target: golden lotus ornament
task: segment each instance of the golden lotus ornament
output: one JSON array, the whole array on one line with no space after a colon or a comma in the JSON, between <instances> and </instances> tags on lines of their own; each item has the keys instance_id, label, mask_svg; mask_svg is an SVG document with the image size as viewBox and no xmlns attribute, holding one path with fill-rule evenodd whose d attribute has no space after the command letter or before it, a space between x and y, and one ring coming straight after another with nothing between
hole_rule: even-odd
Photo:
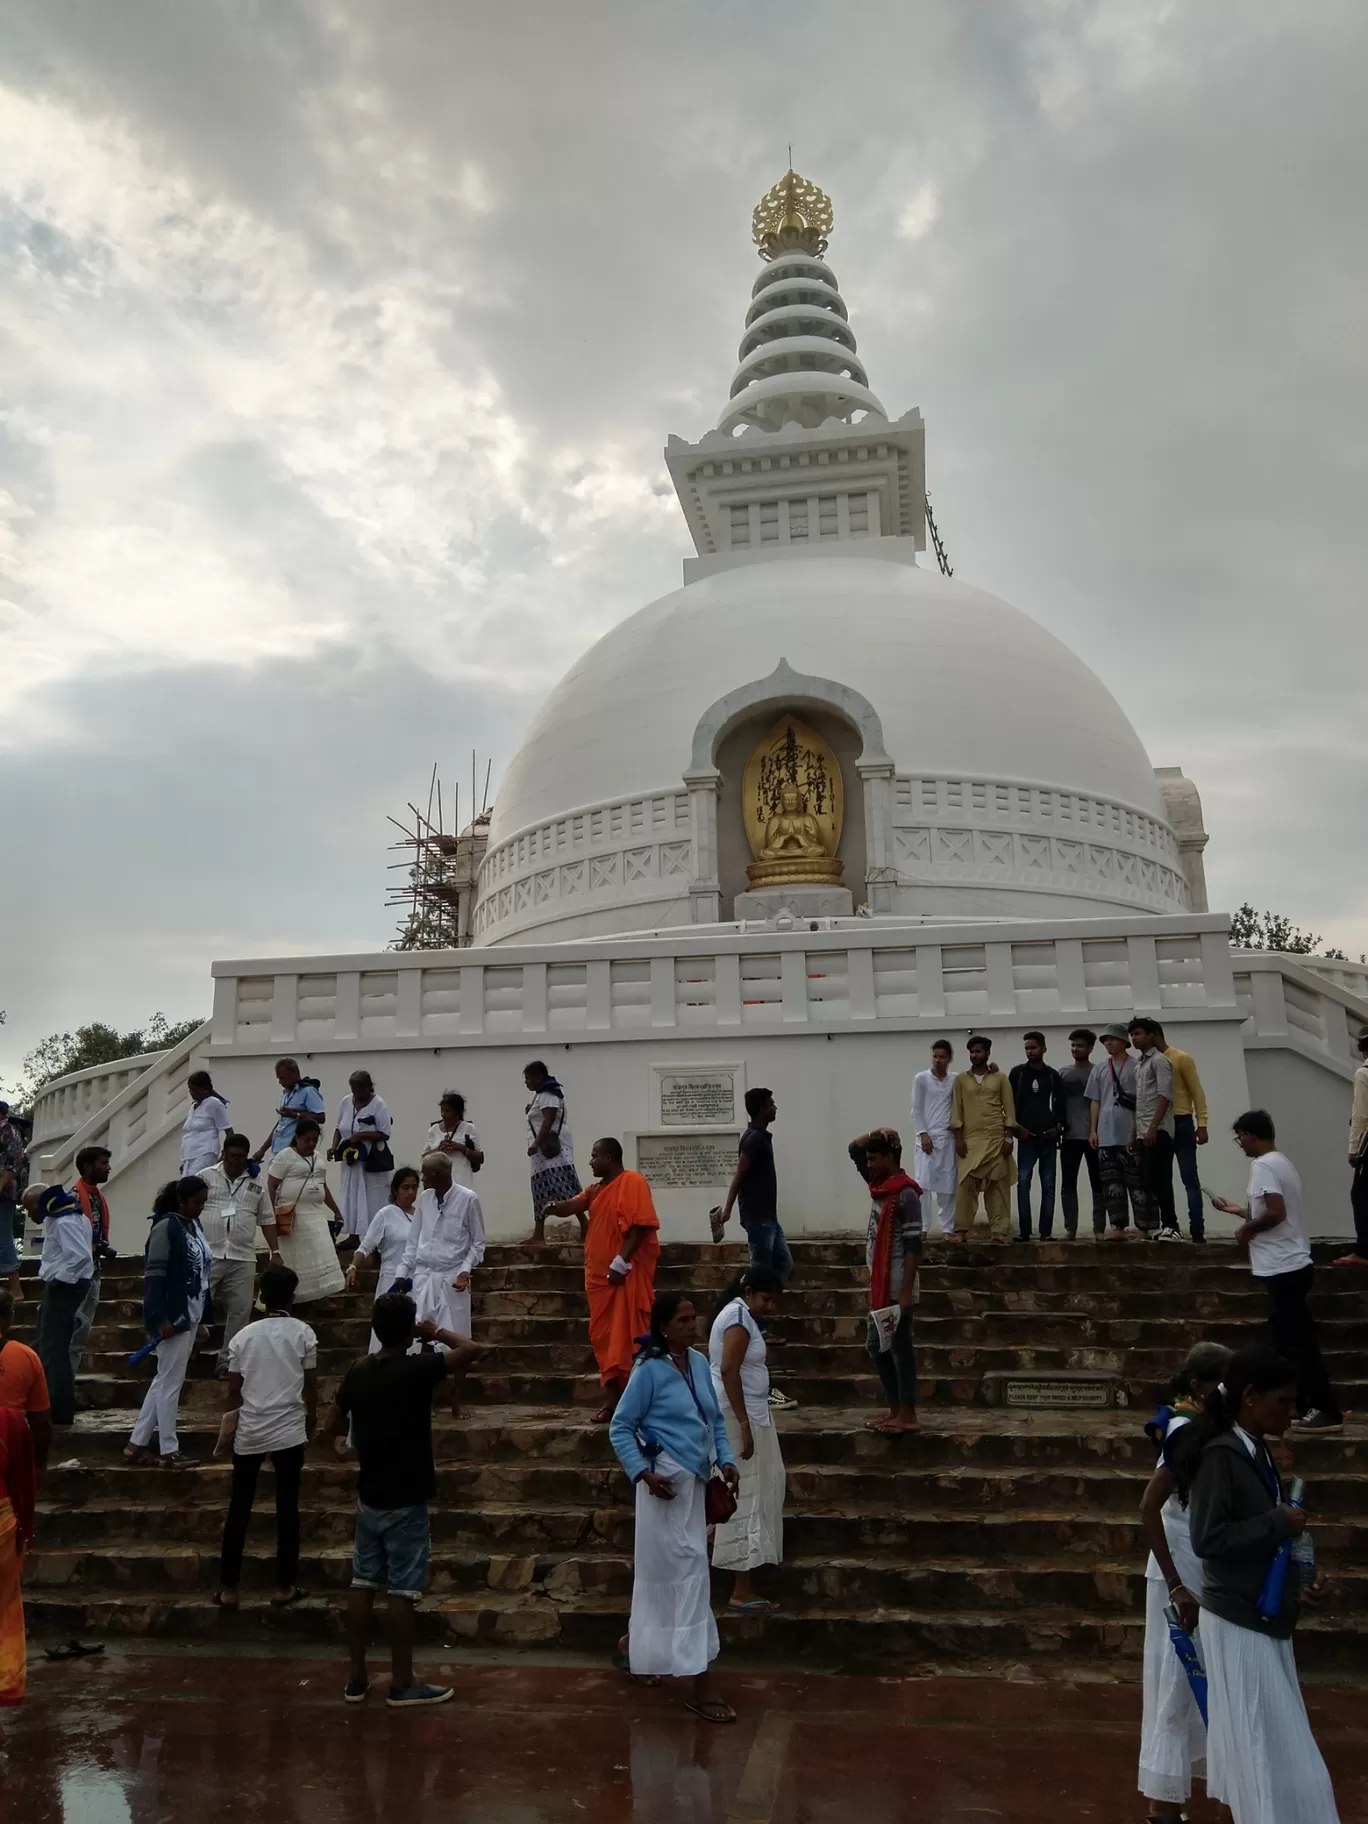
<instances>
[{"instance_id":1,"label":"golden lotus ornament","mask_svg":"<svg viewBox=\"0 0 1368 1824\"><path fill-rule=\"evenodd\" d=\"M840 765L825 739L794 716L784 716L754 750L746 766L742 784L744 826L754 860L746 869L751 888L780 885L840 883L844 865L837 856L843 821L843 786Z\"/></svg>"}]
</instances>

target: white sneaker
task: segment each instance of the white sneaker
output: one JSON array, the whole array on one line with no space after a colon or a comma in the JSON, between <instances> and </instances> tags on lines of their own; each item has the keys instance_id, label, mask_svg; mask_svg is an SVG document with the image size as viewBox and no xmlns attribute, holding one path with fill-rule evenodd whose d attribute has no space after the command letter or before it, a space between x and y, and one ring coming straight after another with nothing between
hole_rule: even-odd
<instances>
[{"instance_id":1,"label":"white sneaker","mask_svg":"<svg viewBox=\"0 0 1368 1824\"><path fill-rule=\"evenodd\" d=\"M786 1395L777 1388L771 1387L768 1396L768 1405L777 1410L797 1408L798 1402Z\"/></svg>"},{"instance_id":2,"label":"white sneaker","mask_svg":"<svg viewBox=\"0 0 1368 1824\"><path fill-rule=\"evenodd\" d=\"M1164 1242L1168 1243L1183 1242L1187 1239L1177 1228L1171 1229L1161 1227L1154 1236L1155 1242Z\"/></svg>"}]
</instances>

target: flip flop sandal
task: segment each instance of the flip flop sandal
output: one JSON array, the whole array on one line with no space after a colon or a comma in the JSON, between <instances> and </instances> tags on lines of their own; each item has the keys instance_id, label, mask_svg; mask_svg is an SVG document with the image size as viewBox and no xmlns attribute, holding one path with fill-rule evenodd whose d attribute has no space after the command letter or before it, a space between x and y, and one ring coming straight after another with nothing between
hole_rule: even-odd
<instances>
[{"instance_id":1,"label":"flip flop sandal","mask_svg":"<svg viewBox=\"0 0 1368 1824\"><path fill-rule=\"evenodd\" d=\"M662 1681L658 1675L637 1675L632 1672L627 1656L619 1649L614 1651L611 1662L614 1668L624 1673L636 1685L648 1688L658 1687Z\"/></svg>"},{"instance_id":2,"label":"flip flop sandal","mask_svg":"<svg viewBox=\"0 0 1368 1824\"><path fill-rule=\"evenodd\" d=\"M212 1599L214 1605L225 1611L237 1611L240 1606L240 1599L235 1593L230 1599L223 1590L215 1592Z\"/></svg>"},{"instance_id":3,"label":"flip flop sandal","mask_svg":"<svg viewBox=\"0 0 1368 1824\"><path fill-rule=\"evenodd\" d=\"M707 1702L687 1702L685 1707L702 1719L716 1725L733 1724L737 1721L737 1714L731 1706L719 1700L714 1700Z\"/></svg>"},{"instance_id":4,"label":"flip flop sandal","mask_svg":"<svg viewBox=\"0 0 1368 1824\"><path fill-rule=\"evenodd\" d=\"M592 1415L590 1422L596 1425L610 1423L615 1409L606 1406L601 1408Z\"/></svg>"},{"instance_id":5,"label":"flip flop sandal","mask_svg":"<svg viewBox=\"0 0 1368 1824\"><path fill-rule=\"evenodd\" d=\"M297 1586L286 1597L272 1596L270 1606L276 1609L283 1609L293 1605L304 1598L306 1592L301 1588Z\"/></svg>"},{"instance_id":6,"label":"flip flop sandal","mask_svg":"<svg viewBox=\"0 0 1368 1824\"><path fill-rule=\"evenodd\" d=\"M767 1614L778 1613L779 1605L775 1602L763 1599L756 1599L742 1603L731 1601L727 1605L729 1613L738 1614Z\"/></svg>"},{"instance_id":7,"label":"flip flop sandal","mask_svg":"<svg viewBox=\"0 0 1368 1824\"><path fill-rule=\"evenodd\" d=\"M199 1460L178 1451L160 1456L158 1460L160 1467L164 1469L196 1469L200 1466Z\"/></svg>"},{"instance_id":8,"label":"flip flop sandal","mask_svg":"<svg viewBox=\"0 0 1368 1824\"><path fill-rule=\"evenodd\" d=\"M46 1649L45 1658L58 1663L69 1660L102 1655L105 1649L102 1643L84 1643L77 1639L73 1639L56 1647Z\"/></svg>"},{"instance_id":9,"label":"flip flop sandal","mask_svg":"<svg viewBox=\"0 0 1368 1824\"><path fill-rule=\"evenodd\" d=\"M143 1467L154 1466L158 1460L155 1454L143 1447L134 1446L130 1444L124 1448L122 1453L123 1459L131 1465Z\"/></svg>"}]
</instances>

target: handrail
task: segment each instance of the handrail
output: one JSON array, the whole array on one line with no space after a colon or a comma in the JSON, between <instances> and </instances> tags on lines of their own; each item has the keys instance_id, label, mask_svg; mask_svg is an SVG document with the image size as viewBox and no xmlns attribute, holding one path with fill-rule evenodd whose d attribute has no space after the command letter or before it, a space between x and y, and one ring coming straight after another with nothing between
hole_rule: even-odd
<instances>
[{"instance_id":1,"label":"handrail","mask_svg":"<svg viewBox=\"0 0 1368 1824\"><path fill-rule=\"evenodd\" d=\"M207 1044L212 1024L206 1020L172 1049L161 1053L156 1063L131 1081L112 1100L93 1113L83 1126L64 1140L58 1148L39 1162L46 1175L54 1180L65 1177L70 1171L76 1155L84 1146L108 1143L118 1156L115 1163L122 1167L156 1141L181 1115L180 1104L170 1105L165 1095L165 1082ZM152 1092L157 1084L163 1085L162 1107L157 1110L157 1121L145 1119L143 1131L131 1149L116 1145L118 1122L143 1095L149 1098L148 1116L152 1115Z\"/></svg>"}]
</instances>

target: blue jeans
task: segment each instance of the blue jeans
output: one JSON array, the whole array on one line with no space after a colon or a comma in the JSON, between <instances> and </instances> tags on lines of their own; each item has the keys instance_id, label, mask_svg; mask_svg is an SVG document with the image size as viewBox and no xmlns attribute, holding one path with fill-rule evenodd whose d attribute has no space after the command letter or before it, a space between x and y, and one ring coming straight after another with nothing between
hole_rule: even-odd
<instances>
[{"instance_id":1,"label":"blue jeans","mask_svg":"<svg viewBox=\"0 0 1368 1824\"><path fill-rule=\"evenodd\" d=\"M356 1509L352 1589L375 1590L387 1586L389 1595L415 1600L421 1595L428 1566L430 1539L428 1504L424 1503L391 1509L375 1509L358 1501Z\"/></svg>"},{"instance_id":2,"label":"blue jeans","mask_svg":"<svg viewBox=\"0 0 1368 1824\"><path fill-rule=\"evenodd\" d=\"M1023 1240L1030 1239L1032 1231L1031 1191L1035 1168L1039 1166L1041 1194L1039 1229L1040 1240L1048 1239L1052 1232L1055 1202L1058 1147L1056 1141L1027 1136L1018 1141L1018 1174L1017 1193L1019 1232Z\"/></svg>"},{"instance_id":3,"label":"blue jeans","mask_svg":"<svg viewBox=\"0 0 1368 1824\"><path fill-rule=\"evenodd\" d=\"M743 1218L742 1225L748 1242L751 1265L773 1268L785 1282L792 1272L793 1258L783 1230L778 1220L747 1222Z\"/></svg>"},{"instance_id":4,"label":"blue jeans","mask_svg":"<svg viewBox=\"0 0 1368 1824\"><path fill-rule=\"evenodd\" d=\"M1190 1235L1193 1240L1204 1240L1204 1211L1197 1155L1195 1115L1175 1115L1174 1149L1180 1175L1186 1194Z\"/></svg>"}]
</instances>

